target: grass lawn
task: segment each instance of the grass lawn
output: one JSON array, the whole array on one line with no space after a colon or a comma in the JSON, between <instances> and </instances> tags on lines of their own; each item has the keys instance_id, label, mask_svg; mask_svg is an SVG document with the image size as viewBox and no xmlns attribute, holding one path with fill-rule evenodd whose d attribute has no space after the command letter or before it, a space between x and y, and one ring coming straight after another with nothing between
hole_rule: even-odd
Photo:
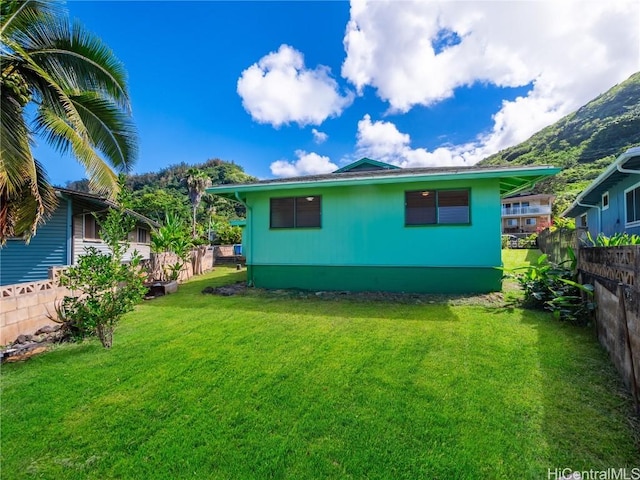
<instances>
[{"instance_id":1,"label":"grass lawn","mask_svg":"<svg viewBox=\"0 0 640 480\"><path fill-rule=\"evenodd\" d=\"M114 349L106 352L97 341L62 346L22 363L2 365L1 474L2 479L182 479L342 478L401 479L542 479L553 468L599 469L639 466L640 458L630 399L591 330L561 324L544 312L528 311L496 302L489 304L432 303L416 296L401 302L253 291L241 296L225 297L200 294L203 288L242 280L244 273L220 267L214 272L181 286L179 293L144 303L124 319L114 336ZM507 266L525 262L528 250L504 252Z\"/></svg>"}]
</instances>

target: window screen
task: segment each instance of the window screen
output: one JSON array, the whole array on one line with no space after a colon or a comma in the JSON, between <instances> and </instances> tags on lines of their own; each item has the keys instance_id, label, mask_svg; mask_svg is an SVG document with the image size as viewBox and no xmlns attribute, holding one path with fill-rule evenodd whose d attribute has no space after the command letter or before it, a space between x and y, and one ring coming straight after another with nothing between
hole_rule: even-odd
<instances>
[{"instance_id":1,"label":"window screen","mask_svg":"<svg viewBox=\"0 0 640 480\"><path fill-rule=\"evenodd\" d=\"M421 191L413 191L405 192L405 225L454 224L466 224L470 223L469 203L469 190L425 190Z\"/></svg>"},{"instance_id":2,"label":"window screen","mask_svg":"<svg viewBox=\"0 0 640 480\"><path fill-rule=\"evenodd\" d=\"M270 202L270 228L316 228L321 226L321 196L311 195L312 196L298 197L272 198Z\"/></svg>"}]
</instances>

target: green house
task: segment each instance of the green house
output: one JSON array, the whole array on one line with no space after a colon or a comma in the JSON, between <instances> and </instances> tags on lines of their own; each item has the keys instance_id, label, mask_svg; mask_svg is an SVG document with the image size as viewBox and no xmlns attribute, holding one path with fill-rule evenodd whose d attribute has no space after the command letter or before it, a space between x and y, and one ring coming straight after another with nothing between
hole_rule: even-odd
<instances>
[{"instance_id":1,"label":"green house","mask_svg":"<svg viewBox=\"0 0 640 480\"><path fill-rule=\"evenodd\" d=\"M529 188L541 179L557 173L560 169L548 166L516 167L471 167L401 168L367 159L363 159L330 174L281 179L212 187L208 192L241 202L247 208L247 220L243 235L243 252L246 258L248 284L263 288L296 288L314 290L381 291L437 293L465 293L498 291L501 287L501 241L501 197Z\"/></svg>"}]
</instances>

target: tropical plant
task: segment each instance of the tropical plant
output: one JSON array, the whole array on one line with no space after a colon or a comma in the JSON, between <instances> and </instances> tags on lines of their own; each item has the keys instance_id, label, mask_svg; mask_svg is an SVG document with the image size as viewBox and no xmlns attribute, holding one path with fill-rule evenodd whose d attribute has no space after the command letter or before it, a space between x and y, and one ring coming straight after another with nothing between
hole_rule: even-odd
<instances>
[{"instance_id":1,"label":"tropical plant","mask_svg":"<svg viewBox=\"0 0 640 480\"><path fill-rule=\"evenodd\" d=\"M186 182L190 201L192 205L192 237L197 238L196 217L197 209L201 201L207 187L211 185L211 180L205 172L195 169L190 169L187 171Z\"/></svg>"},{"instance_id":2,"label":"tropical plant","mask_svg":"<svg viewBox=\"0 0 640 480\"><path fill-rule=\"evenodd\" d=\"M124 171L130 168L137 152L137 136L130 118L130 107L123 66L108 47L98 38L88 32L77 22L70 22L59 2L36 0L7 0L0 3L0 137L2 144L0 163L0 242L11 236L30 237L56 206L56 197L42 166L33 155L31 147L34 135L38 135L61 153L71 152L85 168L93 191L115 199L118 189L117 178L111 167Z\"/></svg>"},{"instance_id":3,"label":"tropical plant","mask_svg":"<svg viewBox=\"0 0 640 480\"><path fill-rule=\"evenodd\" d=\"M549 227L550 231L555 231L559 229L571 230L575 230L576 226L575 225L575 220L570 218L562 217L554 217L551 226Z\"/></svg>"},{"instance_id":4,"label":"tropical plant","mask_svg":"<svg viewBox=\"0 0 640 480\"><path fill-rule=\"evenodd\" d=\"M66 324L65 330L77 339L96 334L105 348L111 348L113 341L113 332L122 315L132 310L142 299L147 290L144 285L145 277L140 265L141 257L135 250L128 262L124 262L124 256L129 248L128 233L135 227L135 221L126 211L121 202L117 207L110 208L104 220L99 221L101 236L111 253L104 253L93 247L87 248L85 253L79 257L78 262L61 275L60 284L70 289L74 295L64 297L57 309L61 321Z\"/></svg>"},{"instance_id":5,"label":"tropical plant","mask_svg":"<svg viewBox=\"0 0 640 480\"><path fill-rule=\"evenodd\" d=\"M594 240L590 232L587 232L587 238L592 245L592 246L603 247L625 246L634 245L640 245L640 235L634 234L633 235L626 233L616 233L609 237L600 232Z\"/></svg>"},{"instance_id":6,"label":"tropical plant","mask_svg":"<svg viewBox=\"0 0 640 480\"><path fill-rule=\"evenodd\" d=\"M577 262L576 256L572 249L568 247L569 260L557 264L549 262L547 254L541 255L532 265L515 269L509 274L518 281L524 292L524 307L544 309L552 312L556 318L578 325L587 325L591 320L596 307L593 298L593 286L588 284L582 284L578 282L576 266ZM519 270L525 270L521 273L515 273Z\"/></svg>"},{"instance_id":7,"label":"tropical plant","mask_svg":"<svg viewBox=\"0 0 640 480\"><path fill-rule=\"evenodd\" d=\"M190 257L193 243L186 228L181 218L174 214L166 212L165 217L165 221L163 225L152 232L151 237L151 248L154 253L165 254L159 256L160 262L156 272L160 281L170 281L178 279L183 268ZM175 256L171 258L168 254L174 254Z\"/></svg>"}]
</instances>

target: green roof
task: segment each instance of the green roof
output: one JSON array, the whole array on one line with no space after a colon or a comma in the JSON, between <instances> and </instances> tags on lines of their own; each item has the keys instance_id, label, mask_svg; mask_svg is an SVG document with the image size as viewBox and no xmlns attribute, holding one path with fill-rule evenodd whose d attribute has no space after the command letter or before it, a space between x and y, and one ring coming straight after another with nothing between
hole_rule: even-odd
<instances>
[{"instance_id":1,"label":"green roof","mask_svg":"<svg viewBox=\"0 0 640 480\"><path fill-rule=\"evenodd\" d=\"M543 165L534 166L506 167L484 166L461 167L405 168L335 172L330 174L274 179L242 184L228 184L211 187L206 190L209 193L237 199L240 194L248 192L285 190L296 188L306 188L350 186L415 182L420 181L471 180L493 178L499 179L500 185L500 195L504 196L522 191L531 187L539 181L560 172L560 168Z\"/></svg>"},{"instance_id":2,"label":"green roof","mask_svg":"<svg viewBox=\"0 0 640 480\"><path fill-rule=\"evenodd\" d=\"M371 171L382 170L399 169L400 167L390 164L370 159L365 157L357 161L343 167L332 173L341 173L355 171Z\"/></svg>"}]
</instances>

